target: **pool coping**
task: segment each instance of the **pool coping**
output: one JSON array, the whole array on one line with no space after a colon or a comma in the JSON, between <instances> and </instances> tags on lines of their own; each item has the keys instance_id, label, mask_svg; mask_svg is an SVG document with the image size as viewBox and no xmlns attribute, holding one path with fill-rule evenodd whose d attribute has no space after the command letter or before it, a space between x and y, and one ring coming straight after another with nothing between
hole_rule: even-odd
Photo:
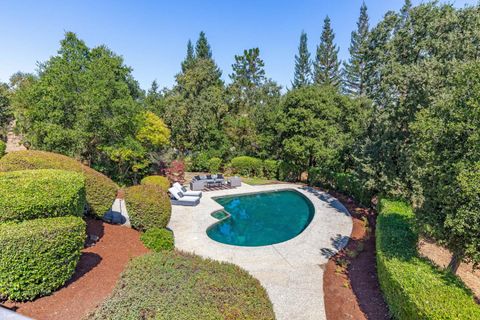
<instances>
[{"instance_id":1,"label":"pool coping","mask_svg":"<svg viewBox=\"0 0 480 320\"><path fill-rule=\"evenodd\" d=\"M297 184L282 184L255 186L243 184L240 188L205 192L199 205L195 207L172 206L172 218L168 226L174 232L176 249L194 253L204 257L235 264L246 270L260 281L265 288L272 302L277 319L325 319L323 292L323 266L333 254L347 244L352 228L352 221L349 212L338 200L324 192ZM294 238L277 244L255 247L244 247L220 243L208 237L206 230L212 225L221 221L211 216L213 212L224 209L212 198L233 195L243 195L262 192L286 190L289 189L295 190L312 202L315 210L314 217L305 230Z\"/></svg>"}]
</instances>

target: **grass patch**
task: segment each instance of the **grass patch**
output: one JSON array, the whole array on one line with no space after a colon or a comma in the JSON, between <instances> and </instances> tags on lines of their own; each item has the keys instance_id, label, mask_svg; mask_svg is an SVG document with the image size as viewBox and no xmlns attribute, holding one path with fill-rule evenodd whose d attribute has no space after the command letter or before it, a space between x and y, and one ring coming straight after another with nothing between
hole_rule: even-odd
<instances>
[{"instance_id":1,"label":"grass patch","mask_svg":"<svg viewBox=\"0 0 480 320\"><path fill-rule=\"evenodd\" d=\"M380 202L376 233L377 263L377 270L380 284L387 303L393 316L398 319L422 319L437 320L444 319L480 319L480 308L475 302L472 294L456 276L448 272L438 269L427 260L418 256L417 247L418 235L413 231L412 224L414 219L412 208L403 202L382 199Z\"/></svg>"},{"instance_id":2,"label":"grass patch","mask_svg":"<svg viewBox=\"0 0 480 320\"><path fill-rule=\"evenodd\" d=\"M264 178L252 177L242 177L242 182L251 185L260 185L275 184L280 182L277 180L273 180Z\"/></svg>"},{"instance_id":3,"label":"grass patch","mask_svg":"<svg viewBox=\"0 0 480 320\"><path fill-rule=\"evenodd\" d=\"M189 254L174 251L166 253L152 253L135 259L131 261L122 275L113 293L94 313L90 315L88 319L166 319L184 320L199 319L205 320L222 319L253 319L258 320L275 319L272 306L265 291L258 281L246 272L235 265L208 260Z\"/></svg>"}]
</instances>

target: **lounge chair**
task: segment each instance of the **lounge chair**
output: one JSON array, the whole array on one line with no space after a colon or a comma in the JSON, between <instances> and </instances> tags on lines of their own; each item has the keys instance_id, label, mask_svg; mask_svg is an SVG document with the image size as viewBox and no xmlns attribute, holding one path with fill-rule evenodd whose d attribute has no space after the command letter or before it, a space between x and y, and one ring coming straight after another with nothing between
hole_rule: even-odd
<instances>
[{"instance_id":1,"label":"lounge chair","mask_svg":"<svg viewBox=\"0 0 480 320\"><path fill-rule=\"evenodd\" d=\"M184 196L187 196L202 197L202 192L200 191L191 191L177 182L176 181L173 185L173 187L177 189L178 191L182 192Z\"/></svg>"},{"instance_id":2,"label":"lounge chair","mask_svg":"<svg viewBox=\"0 0 480 320\"><path fill-rule=\"evenodd\" d=\"M200 197L188 196L183 195L183 193L173 186L172 188L168 189L169 192L172 196L171 201L172 205L193 206L194 206L198 205L200 201Z\"/></svg>"}]
</instances>

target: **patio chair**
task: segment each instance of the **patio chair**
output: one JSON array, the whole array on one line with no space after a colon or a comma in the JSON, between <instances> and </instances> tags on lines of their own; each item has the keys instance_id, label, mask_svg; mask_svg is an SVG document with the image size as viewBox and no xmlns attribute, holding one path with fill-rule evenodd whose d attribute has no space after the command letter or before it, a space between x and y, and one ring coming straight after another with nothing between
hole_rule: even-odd
<instances>
[{"instance_id":1,"label":"patio chair","mask_svg":"<svg viewBox=\"0 0 480 320\"><path fill-rule=\"evenodd\" d=\"M185 196L182 192L177 190L177 188L173 187L167 190L169 191L169 192L172 196L171 201L172 205L193 206L194 206L198 205L200 201L200 197L189 196Z\"/></svg>"},{"instance_id":2,"label":"patio chair","mask_svg":"<svg viewBox=\"0 0 480 320\"><path fill-rule=\"evenodd\" d=\"M187 196L202 197L202 192L200 191L191 191L177 182L176 181L173 185L173 187L177 189L178 191L182 192L184 196Z\"/></svg>"}]
</instances>

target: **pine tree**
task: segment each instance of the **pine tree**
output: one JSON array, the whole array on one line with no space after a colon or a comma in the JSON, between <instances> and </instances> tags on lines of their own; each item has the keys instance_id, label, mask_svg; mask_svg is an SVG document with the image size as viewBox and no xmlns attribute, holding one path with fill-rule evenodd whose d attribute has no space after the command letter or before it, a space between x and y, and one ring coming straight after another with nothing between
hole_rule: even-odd
<instances>
[{"instance_id":1,"label":"pine tree","mask_svg":"<svg viewBox=\"0 0 480 320\"><path fill-rule=\"evenodd\" d=\"M296 88L309 85L311 82L311 65L310 54L308 51L307 41L308 41L306 33L302 31L300 38L300 43L298 49L298 55L295 55L295 71L294 76L293 87Z\"/></svg>"},{"instance_id":2,"label":"pine tree","mask_svg":"<svg viewBox=\"0 0 480 320\"><path fill-rule=\"evenodd\" d=\"M198 39L196 45L195 52L195 56L196 58L205 59L210 59L212 58L212 54L211 49L206 37L205 32L201 31Z\"/></svg>"},{"instance_id":3,"label":"pine tree","mask_svg":"<svg viewBox=\"0 0 480 320\"><path fill-rule=\"evenodd\" d=\"M337 87L339 86L341 81L339 67L340 67L340 63L338 59L338 54L339 50L334 42L335 35L331 27L331 21L328 15L325 19L320 43L317 47L316 57L314 65L314 83L322 85L331 85Z\"/></svg>"},{"instance_id":4,"label":"pine tree","mask_svg":"<svg viewBox=\"0 0 480 320\"><path fill-rule=\"evenodd\" d=\"M369 19L365 3L364 1L361 7L359 19L357 23L357 30L351 33L351 42L349 50L350 56L349 62L344 64L344 91L349 94L358 95L364 95L366 90L367 72L366 73L367 61L367 51L369 32Z\"/></svg>"},{"instance_id":5,"label":"pine tree","mask_svg":"<svg viewBox=\"0 0 480 320\"><path fill-rule=\"evenodd\" d=\"M191 40L188 40L187 47L187 54L184 60L181 65L182 69L182 72L184 72L193 64L195 57L194 49Z\"/></svg>"}]
</instances>

